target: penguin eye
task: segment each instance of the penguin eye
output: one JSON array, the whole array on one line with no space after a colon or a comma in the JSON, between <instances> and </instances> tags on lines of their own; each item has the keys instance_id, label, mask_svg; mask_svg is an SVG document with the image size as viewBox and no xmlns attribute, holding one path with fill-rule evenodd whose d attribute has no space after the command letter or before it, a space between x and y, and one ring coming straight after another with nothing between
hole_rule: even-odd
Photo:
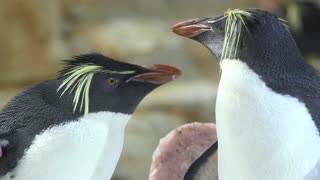
<instances>
[{"instance_id":1,"label":"penguin eye","mask_svg":"<svg viewBox=\"0 0 320 180\"><path fill-rule=\"evenodd\" d=\"M109 78L108 80L107 78L107 83L109 86L113 86L117 85L119 81L118 80L113 78Z\"/></svg>"},{"instance_id":2,"label":"penguin eye","mask_svg":"<svg viewBox=\"0 0 320 180\"><path fill-rule=\"evenodd\" d=\"M220 24L220 26L219 24L217 28L220 33L223 33L225 30L225 28L223 24Z\"/></svg>"}]
</instances>

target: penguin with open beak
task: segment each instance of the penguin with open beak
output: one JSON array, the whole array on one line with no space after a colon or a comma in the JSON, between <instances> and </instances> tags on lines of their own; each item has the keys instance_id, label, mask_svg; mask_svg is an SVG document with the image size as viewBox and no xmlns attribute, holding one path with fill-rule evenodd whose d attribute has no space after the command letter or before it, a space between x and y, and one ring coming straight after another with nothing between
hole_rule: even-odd
<instances>
[{"instance_id":1,"label":"penguin with open beak","mask_svg":"<svg viewBox=\"0 0 320 180\"><path fill-rule=\"evenodd\" d=\"M105 180L110 179L116 166L123 147L125 128L131 116L142 99L153 90L161 85L176 79L181 73L179 69L165 65L140 66L118 61L99 54L85 54L65 62L65 67L56 78L41 83L27 89L15 96L4 108L0 113L0 156L0 180Z\"/></svg>"},{"instance_id":2,"label":"penguin with open beak","mask_svg":"<svg viewBox=\"0 0 320 180\"><path fill-rule=\"evenodd\" d=\"M320 180L320 174L320 73L305 62L288 29L282 20L267 12L255 9L236 9L226 11L222 16L210 18L198 18L180 22L171 28L176 34L196 40L208 48L218 60L222 71L216 102L216 112L217 134L219 143L218 152L218 171L220 180L300 180L304 179L313 180Z\"/></svg>"}]
</instances>

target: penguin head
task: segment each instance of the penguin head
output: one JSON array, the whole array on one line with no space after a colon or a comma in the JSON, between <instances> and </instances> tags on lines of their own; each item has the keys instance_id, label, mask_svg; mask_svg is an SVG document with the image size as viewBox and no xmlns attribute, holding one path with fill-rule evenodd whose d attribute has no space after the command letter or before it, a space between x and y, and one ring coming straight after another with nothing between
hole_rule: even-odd
<instances>
[{"instance_id":1,"label":"penguin head","mask_svg":"<svg viewBox=\"0 0 320 180\"><path fill-rule=\"evenodd\" d=\"M248 56L256 56L256 59L262 59L260 60L268 59L264 56L283 56L290 51L299 51L296 47L295 43L289 32L287 27L282 20L278 18L274 15L262 10L254 9L241 10L240 8L226 11L223 15L217 17L203 18L197 18L183 21L172 26L172 31L178 35L190 38L199 42L207 47L216 58L220 61L224 59L239 59L246 62Z\"/></svg>"},{"instance_id":2,"label":"penguin head","mask_svg":"<svg viewBox=\"0 0 320 180\"><path fill-rule=\"evenodd\" d=\"M74 113L87 114L93 112L107 111L124 113L128 114L132 114L135 109L140 102L146 95L159 86L175 79L182 74L180 70L174 67L163 65L140 66L114 60L99 54L88 54L76 57L72 60L65 61L65 68L59 73L58 78L59 86L57 91L64 103L72 105Z\"/></svg>"}]
</instances>

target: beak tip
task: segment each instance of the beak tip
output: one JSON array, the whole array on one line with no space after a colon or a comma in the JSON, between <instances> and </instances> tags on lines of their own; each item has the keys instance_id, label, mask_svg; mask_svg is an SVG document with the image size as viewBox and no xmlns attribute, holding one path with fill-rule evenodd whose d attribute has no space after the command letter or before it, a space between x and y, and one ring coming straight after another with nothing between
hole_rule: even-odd
<instances>
[{"instance_id":1,"label":"beak tip","mask_svg":"<svg viewBox=\"0 0 320 180\"><path fill-rule=\"evenodd\" d=\"M172 80L176 80L180 75L181 74L177 75L173 75L172 77Z\"/></svg>"},{"instance_id":2,"label":"beak tip","mask_svg":"<svg viewBox=\"0 0 320 180\"><path fill-rule=\"evenodd\" d=\"M177 32L175 31L181 27L183 26L179 25L179 23L172 25L170 28L172 32Z\"/></svg>"}]
</instances>

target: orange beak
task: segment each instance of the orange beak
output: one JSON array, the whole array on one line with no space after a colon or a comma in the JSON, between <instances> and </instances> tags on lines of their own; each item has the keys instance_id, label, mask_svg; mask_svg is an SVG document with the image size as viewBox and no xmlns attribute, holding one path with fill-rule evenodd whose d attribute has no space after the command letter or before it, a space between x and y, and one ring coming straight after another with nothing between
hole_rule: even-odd
<instances>
[{"instance_id":1,"label":"orange beak","mask_svg":"<svg viewBox=\"0 0 320 180\"><path fill-rule=\"evenodd\" d=\"M196 19L191 19L180 22L176 24L171 27L171 30L178 35L185 37L187 37L191 38L196 36L206 31L210 30L210 27L206 25L202 24L197 24L203 20L199 18L194 18Z\"/></svg>"}]
</instances>

